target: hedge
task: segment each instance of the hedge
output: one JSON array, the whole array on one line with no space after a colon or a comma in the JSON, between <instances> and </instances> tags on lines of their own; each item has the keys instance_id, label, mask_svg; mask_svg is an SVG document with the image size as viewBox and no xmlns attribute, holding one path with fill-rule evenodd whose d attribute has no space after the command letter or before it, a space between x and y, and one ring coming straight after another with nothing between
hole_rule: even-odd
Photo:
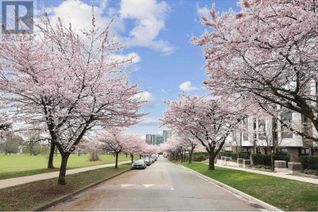
<instances>
[{"instance_id":1,"label":"hedge","mask_svg":"<svg viewBox=\"0 0 318 212\"><path fill-rule=\"evenodd\" d=\"M236 161L237 157L237 153L232 151L225 151L221 153L221 156L231 157L232 159L232 160ZM248 159L250 159L250 152L239 152L239 158Z\"/></svg>"},{"instance_id":2,"label":"hedge","mask_svg":"<svg viewBox=\"0 0 318 212\"><path fill-rule=\"evenodd\" d=\"M284 152L281 152L279 151L275 153L274 156L274 160L283 160L287 162L291 161L290 160L290 155L289 157L288 153Z\"/></svg>"},{"instance_id":3,"label":"hedge","mask_svg":"<svg viewBox=\"0 0 318 212\"><path fill-rule=\"evenodd\" d=\"M223 153L222 151L220 155L223 156L230 157L233 159L231 160L236 160L237 158L237 153L232 151L224 151Z\"/></svg>"},{"instance_id":4,"label":"hedge","mask_svg":"<svg viewBox=\"0 0 318 212\"><path fill-rule=\"evenodd\" d=\"M248 152L239 152L239 158L248 159L250 159L250 154L252 153Z\"/></svg>"},{"instance_id":5,"label":"hedge","mask_svg":"<svg viewBox=\"0 0 318 212\"><path fill-rule=\"evenodd\" d=\"M192 158L193 161L197 161L200 162L205 160L209 158L208 155L208 153L206 152L194 152Z\"/></svg>"},{"instance_id":6,"label":"hedge","mask_svg":"<svg viewBox=\"0 0 318 212\"><path fill-rule=\"evenodd\" d=\"M272 166L271 155L257 154L253 154L252 156L253 164L255 165L259 165ZM274 160L283 160L287 162L285 163L289 162L290 158L290 157L287 153L283 152L276 152L273 157Z\"/></svg>"},{"instance_id":7,"label":"hedge","mask_svg":"<svg viewBox=\"0 0 318 212\"><path fill-rule=\"evenodd\" d=\"M257 154L252 154L252 158L254 166L255 165L260 165L271 166L272 162L271 164L271 155Z\"/></svg>"},{"instance_id":8,"label":"hedge","mask_svg":"<svg viewBox=\"0 0 318 212\"><path fill-rule=\"evenodd\" d=\"M317 170L318 172L318 157L316 156L301 156L300 159L300 161L304 170L306 169Z\"/></svg>"}]
</instances>

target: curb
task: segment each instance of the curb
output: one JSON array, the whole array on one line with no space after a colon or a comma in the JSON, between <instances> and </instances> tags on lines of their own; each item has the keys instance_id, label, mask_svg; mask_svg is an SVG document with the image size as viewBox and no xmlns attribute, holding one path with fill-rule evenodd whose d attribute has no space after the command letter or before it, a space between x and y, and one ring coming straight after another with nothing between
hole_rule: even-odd
<instances>
[{"instance_id":1,"label":"curb","mask_svg":"<svg viewBox=\"0 0 318 212\"><path fill-rule=\"evenodd\" d=\"M57 198L34 209L31 211L43 211L57 204L65 201L68 200L74 196L82 192L100 184L106 181L116 177L131 170L132 169L128 169L123 171L106 178L93 183L86 186L69 194L67 194L61 197Z\"/></svg>"},{"instance_id":2,"label":"curb","mask_svg":"<svg viewBox=\"0 0 318 212\"><path fill-rule=\"evenodd\" d=\"M247 202L254 207L261 209L259 210L278 211L282 211L282 210L274 206L267 203L252 196L236 189L227 185L212 178L206 176L189 168L179 164L181 166L189 170L200 177L201 178L216 185L222 189L230 193L231 193L240 199Z\"/></svg>"}]
</instances>

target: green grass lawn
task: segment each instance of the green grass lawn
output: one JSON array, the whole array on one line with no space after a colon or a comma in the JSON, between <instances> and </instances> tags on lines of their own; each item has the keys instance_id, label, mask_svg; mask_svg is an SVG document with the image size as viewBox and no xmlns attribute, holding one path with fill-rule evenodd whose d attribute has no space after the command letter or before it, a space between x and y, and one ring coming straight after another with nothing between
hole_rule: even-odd
<instances>
[{"instance_id":1,"label":"green grass lawn","mask_svg":"<svg viewBox=\"0 0 318 212\"><path fill-rule=\"evenodd\" d=\"M318 211L318 185L296 181L275 177L235 170L216 167L216 170L212 171L207 170L208 166L205 164L199 162L195 162L191 164L183 163L183 165L218 181L228 185L277 207L283 210L302 211Z\"/></svg>"},{"instance_id":2,"label":"green grass lawn","mask_svg":"<svg viewBox=\"0 0 318 212\"><path fill-rule=\"evenodd\" d=\"M47 167L48 155L43 155L31 156L27 154L14 154L8 155L0 154L0 179L5 179L15 177L25 176L53 171L56 171L57 169L50 170L45 167ZM89 160L89 154L83 154L79 156L75 154L70 156L68 163L68 169L105 164L114 163L116 158L112 155L99 155L100 160L91 162ZM54 157L54 166L58 168L60 165L61 159L62 158L58 155ZM119 158L119 162L120 161L130 160L130 157L126 157L123 153Z\"/></svg>"},{"instance_id":3,"label":"green grass lawn","mask_svg":"<svg viewBox=\"0 0 318 212\"><path fill-rule=\"evenodd\" d=\"M120 165L118 169L112 167L99 169L80 173L72 175L66 176L66 185L62 186L57 184L57 178L35 182L13 187L0 190L0 211L5 211L18 210L29 211L37 208L44 204L46 204L55 199L63 196L73 192L80 189L93 183L109 177L131 168L130 164L123 164L125 165Z\"/></svg>"}]
</instances>

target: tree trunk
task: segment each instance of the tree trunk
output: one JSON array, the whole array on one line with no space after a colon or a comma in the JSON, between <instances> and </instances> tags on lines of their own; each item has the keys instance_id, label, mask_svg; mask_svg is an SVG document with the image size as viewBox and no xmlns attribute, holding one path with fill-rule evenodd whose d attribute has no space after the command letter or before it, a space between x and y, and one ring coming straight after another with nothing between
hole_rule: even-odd
<instances>
[{"instance_id":1,"label":"tree trunk","mask_svg":"<svg viewBox=\"0 0 318 212\"><path fill-rule=\"evenodd\" d=\"M191 164L192 162L192 158L194 149L192 147L189 153L189 159L188 163Z\"/></svg>"},{"instance_id":2,"label":"tree trunk","mask_svg":"<svg viewBox=\"0 0 318 212\"><path fill-rule=\"evenodd\" d=\"M5 145L5 155L9 154L8 153L8 142L6 138Z\"/></svg>"},{"instance_id":3,"label":"tree trunk","mask_svg":"<svg viewBox=\"0 0 318 212\"><path fill-rule=\"evenodd\" d=\"M33 152L34 145L33 141L30 141L29 145L30 151L30 156L34 155L34 150Z\"/></svg>"},{"instance_id":4,"label":"tree trunk","mask_svg":"<svg viewBox=\"0 0 318 212\"><path fill-rule=\"evenodd\" d=\"M48 169L53 169L54 167L53 163L55 148L55 144L52 142L51 142L49 155L48 162Z\"/></svg>"},{"instance_id":5,"label":"tree trunk","mask_svg":"<svg viewBox=\"0 0 318 212\"><path fill-rule=\"evenodd\" d=\"M117 170L118 166L118 157L119 153L117 151L115 154L115 167Z\"/></svg>"},{"instance_id":6,"label":"tree trunk","mask_svg":"<svg viewBox=\"0 0 318 212\"><path fill-rule=\"evenodd\" d=\"M134 155L133 154L129 155L131 156L131 163L133 163L134 159Z\"/></svg>"},{"instance_id":7,"label":"tree trunk","mask_svg":"<svg viewBox=\"0 0 318 212\"><path fill-rule=\"evenodd\" d=\"M212 152L209 152L209 165L208 169L211 170L215 170L214 162L215 160L215 156L214 152L210 151Z\"/></svg>"},{"instance_id":8,"label":"tree trunk","mask_svg":"<svg viewBox=\"0 0 318 212\"><path fill-rule=\"evenodd\" d=\"M66 184L65 179L67 164L69 156L69 154L64 154L66 153L62 154L61 155L62 159L60 169L58 181L59 186L60 185L64 185Z\"/></svg>"},{"instance_id":9,"label":"tree trunk","mask_svg":"<svg viewBox=\"0 0 318 212\"><path fill-rule=\"evenodd\" d=\"M272 155L271 156L272 170L273 172L275 169L274 156L276 153L276 148L274 144Z\"/></svg>"}]
</instances>

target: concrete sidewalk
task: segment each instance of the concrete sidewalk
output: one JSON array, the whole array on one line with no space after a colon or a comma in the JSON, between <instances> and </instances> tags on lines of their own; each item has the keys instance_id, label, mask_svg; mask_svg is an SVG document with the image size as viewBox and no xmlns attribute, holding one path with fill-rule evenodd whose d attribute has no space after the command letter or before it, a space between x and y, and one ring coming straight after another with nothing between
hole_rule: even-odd
<instances>
[{"instance_id":1,"label":"concrete sidewalk","mask_svg":"<svg viewBox=\"0 0 318 212\"><path fill-rule=\"evenodd\" d=\"M215 166L225 168L237 170L253 173L267 175L267 176L271 176L283 178L293 180L309 183L316 184L318 184L318 179L311 178L307 177L297 176L288 174L288 172L269 172L252 169L247 168L243 168L227 166L222 165L218 164L215 164Z\"/></svg>"},{"instance_id":2,"label":"concrete sidewalk","mask_svg":"<svg viewBox=\"0 0 318 212\"><path fill-rule=\"evenodd\" d=\"M0 189L11 187L28 183L38 181L55 178L58 177L59 173L59 171L54 171L56 172L52 172L46 173L33 175L21 177L13 178L8 179L0 180ZM66 175L70 175L82 172L99 169L103 168L110 167L114 166L116 164L106 164L104 165L100 165L87 167L71 169L66 171ZM119 165L124 164L130 163L130 161L122 161L124 162L120 162Z\"/></svg>"}]
</instances>

